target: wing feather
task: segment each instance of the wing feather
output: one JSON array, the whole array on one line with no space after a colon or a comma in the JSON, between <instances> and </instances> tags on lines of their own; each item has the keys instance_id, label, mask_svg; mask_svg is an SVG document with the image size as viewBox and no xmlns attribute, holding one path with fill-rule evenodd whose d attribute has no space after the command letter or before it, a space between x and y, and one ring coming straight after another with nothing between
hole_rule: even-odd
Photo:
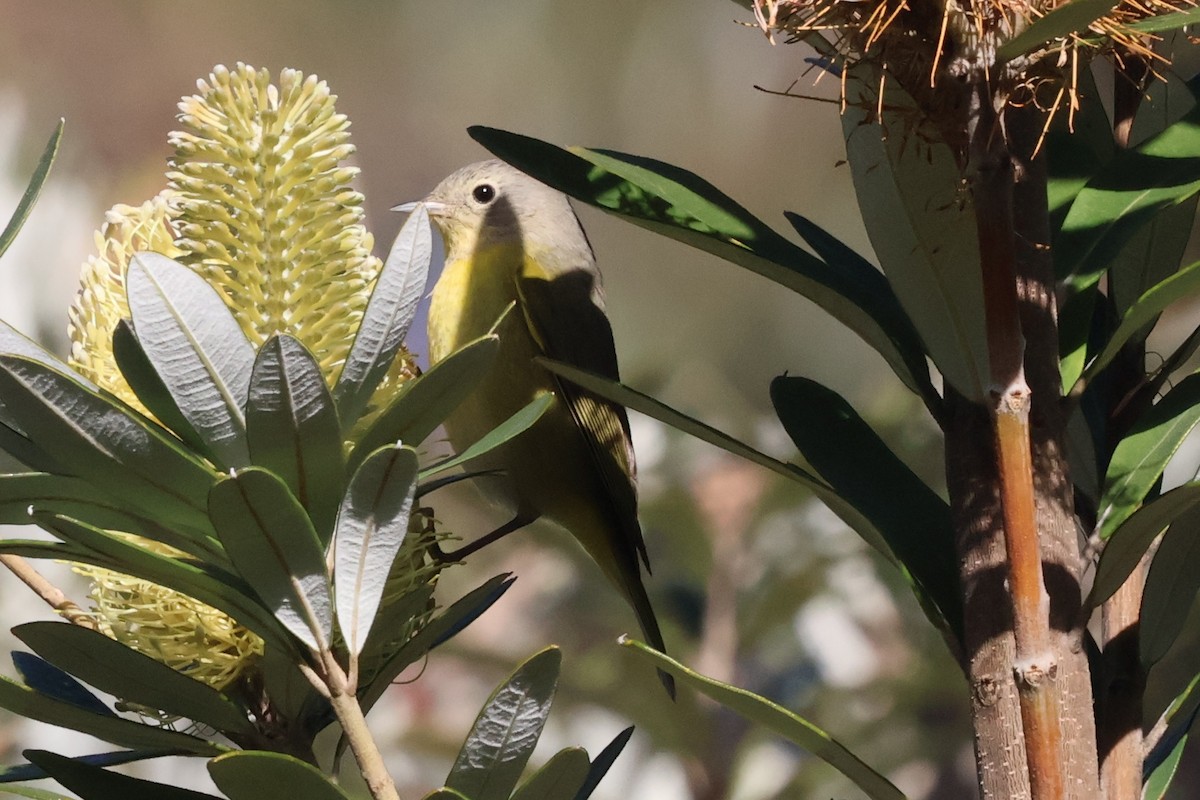
<instances>
[{"instance_id":1,"label":"wing feather","mask_svg":"<svg viewBox=\"0 0 1200 800\"><path fill-rule=\"evenodd\" d=\"M619 375L611 326L604 312L595 299L595 274L583 268L562 273L551 279L517 277L518 301L531 335L545 356L618 381ZM599 397L555 376L558 394L569 410L590 454L602 487L610 500L617 524L629 545L649 571L648 559L637 514L636 468L627 413L623 407Z\"/></svg>"}]
</instances>

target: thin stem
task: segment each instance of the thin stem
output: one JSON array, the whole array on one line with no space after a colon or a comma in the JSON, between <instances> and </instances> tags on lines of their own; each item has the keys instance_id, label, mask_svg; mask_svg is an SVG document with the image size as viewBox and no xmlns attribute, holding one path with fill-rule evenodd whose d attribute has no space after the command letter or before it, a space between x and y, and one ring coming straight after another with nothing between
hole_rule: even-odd
<instances>
[{"instance_id":1,"label":"thin stem","mask_svg":"<svg viewBox=\"0 0 1200 800\"><path fill-rule=\"evenodd\" d=\"M72 601L58 588L32 567L26 559L17 555L3 554L0 558L0 563L64 618L71 623L94 630L98 628L94 618Z\"/></svg>"},{"instance_id":2,"label":"thin stem","mask_svg":"<svg viewBox=\"0 0 1200 800\"><path fill-rule=\"evenodd\" d=\"M325 690L332 708L341 725L350 749L354 756L373 800L401 800L394 782L387 769L382 755L368 727L356 694L355 687L332 654L327 651L322 656Z\"/></svg>"},{"instance_id":3,"label":"thin stem","mask_svg":"<svg viewBox=\"0 0 1200 800\"><path fill-rule=\"evenodd\" d=\"M980 84L972 95L970 170L980 249L990 370L990 408L1013 617L1015 657L1012 667L1017 686L1032 800L1046 800L1063 797L1061 714L1055 682L1058 665L1049 630L1049 598L1044 585L1035 500L1029 416L1031 393L1024 374L1024 344L1021 331L1015 263L1016 258L1012 206L1014 175L1012 163L988 85Z\"/></svg>"}]
</instances>

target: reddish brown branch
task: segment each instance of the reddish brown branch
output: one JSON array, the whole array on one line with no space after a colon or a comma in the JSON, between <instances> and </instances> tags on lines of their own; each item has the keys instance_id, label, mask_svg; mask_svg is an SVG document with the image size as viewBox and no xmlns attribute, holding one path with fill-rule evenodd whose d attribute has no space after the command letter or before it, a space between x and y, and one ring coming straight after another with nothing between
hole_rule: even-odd
<instances>
[{"instance_id":1,"label":"reddish brown branch","mask_svg":"<svg viewBox=\"0 0 1200 800\"><path fill-rule=\"evenodd\" d=\"M1031 451L1030 416L1031 394L1024 375L1024 353L1019 310L1013 213L1014 169L988 86L978 86L973 98L969 168L980 250L990 370L989 395L1010 594L1012 604L1015 657L1012 668L1018 692L1032 800L1063 798L1064 784L1061 759L1062 737L1057 687L1057 659L1050 635L1048 596L1044 584Z\"/></svg>"}]
</instances>

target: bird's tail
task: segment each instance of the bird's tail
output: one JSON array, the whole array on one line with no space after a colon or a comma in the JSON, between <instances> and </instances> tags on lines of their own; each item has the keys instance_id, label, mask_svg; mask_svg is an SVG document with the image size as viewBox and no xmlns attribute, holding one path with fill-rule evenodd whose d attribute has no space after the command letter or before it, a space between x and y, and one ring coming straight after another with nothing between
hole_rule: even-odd
<instances>
[{"instance_id":1,"label":"bird's tail","mask_svg":"<svg viewBox=\"0 0 1200 800\"><path fill-rule=\"evenodd\" d=\"M653 609L641 578L639 567L636 561L632 565L634 574L622 581L627 599L635 612L642 632L648 643L659 652L666 653L666 647ZM659 669L658 676L671 699L675 701L676 695L675 681L672 676Z\"/></svg>"}]
</instances>

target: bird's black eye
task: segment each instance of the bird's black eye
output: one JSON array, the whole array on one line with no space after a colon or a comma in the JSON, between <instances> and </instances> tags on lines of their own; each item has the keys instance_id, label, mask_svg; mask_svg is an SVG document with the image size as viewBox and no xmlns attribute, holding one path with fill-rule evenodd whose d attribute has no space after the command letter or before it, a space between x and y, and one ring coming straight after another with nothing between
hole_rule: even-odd
<instances>
[{"instance_id":1,"label":"bird's black eye","mask_svg":"<svg viewBox=\"0 0 1200 800\"><path fill-rule=\"evenodd\" d=\"M488 204L495 198L496 192L493 186L484 182L474 187L472 194L475 200L481 204Z\"/></svg>"}]
</instances>

